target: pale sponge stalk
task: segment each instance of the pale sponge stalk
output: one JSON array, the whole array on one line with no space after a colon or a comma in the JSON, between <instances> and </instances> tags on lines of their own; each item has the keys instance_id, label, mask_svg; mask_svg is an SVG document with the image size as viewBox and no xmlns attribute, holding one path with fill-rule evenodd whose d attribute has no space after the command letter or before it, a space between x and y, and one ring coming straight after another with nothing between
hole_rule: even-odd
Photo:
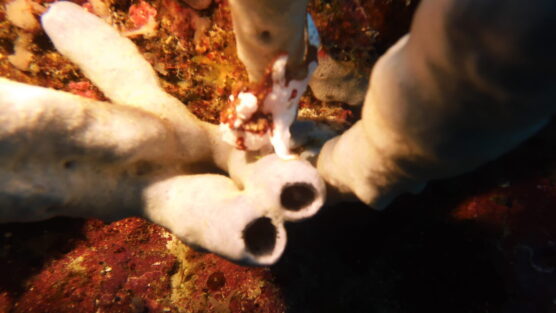
<instances>
[{"instance_id":1,"label":"pale sponge stalk","mask_svg":"<svg viewBox=\"0 0 556 313\"><path fill-rule=\"evenodd\" d=\"M502 1L467 1L444 0L440 1L423 1L414 19L410 34L402 39L379 59L373 70L363 110L362 119L343 135L326 143L319 156L318 169L326 181L344 193L353 193L361 200L377 209L385 208L397 195L406 192L417 192L430 180L461 174L498 157L531 136L547 123L556 110L556 69L555 65L556 45L547 43L556 41L555 35L544 30L556 28L555 3L550 0L536 1L534 5Z\"/></svg>"}]
</instances>

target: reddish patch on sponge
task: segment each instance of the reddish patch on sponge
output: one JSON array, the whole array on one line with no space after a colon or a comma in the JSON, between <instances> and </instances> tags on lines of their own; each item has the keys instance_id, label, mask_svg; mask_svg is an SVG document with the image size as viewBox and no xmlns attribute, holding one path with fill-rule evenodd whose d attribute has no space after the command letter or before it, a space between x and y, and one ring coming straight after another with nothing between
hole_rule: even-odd
<instances>
[{"instance_id":1,"label":"reddish patch on sponge","mask_svg":"<svg viewBox=\"0 0 556 313\"><path fill-rule=\"evenodd\" d=\"M247 148L245 144L245 138L243 137L238 137L236 140L236 148L240 150L247 150Z\"/></svg>"},{"instance_id":2,"label":"reddish patch on sponge","mask_svg":"<svg viewBox=\"0 0 556 313\"><path fill-rule=\"evenodd\" d=\"M101 92L93 85L88 81L79 81L77 82L69 82L68 85L69 90L68 91L74 94L88 98L98 100L103 100L105 99Z\"/></svg>"},{"instance_id":3,"label":"reddish patch on sponge","mask_svg":"<svg viewBox=\"0 0 556 313\"><path fill-rule=\"evenodd\" d=\"M291 100L295 99L295 96L296 98L298 93L297 89L293 89L290 96L289 100Z\"/></svg>"}]
</instances>

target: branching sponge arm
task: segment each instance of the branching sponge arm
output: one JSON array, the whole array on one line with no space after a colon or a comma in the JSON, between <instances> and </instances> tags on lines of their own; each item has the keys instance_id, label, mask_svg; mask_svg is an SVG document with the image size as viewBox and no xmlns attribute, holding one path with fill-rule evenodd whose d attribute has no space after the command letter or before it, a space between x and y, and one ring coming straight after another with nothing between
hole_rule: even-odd
<instances>
[{"instance_id":1,"label":"branching sponge arm","mask_svg":"<svg viewBox=\"0 0 556 313\"><path fill-rule=\"evenodd\" d=\"M221 175L205 174L201 175L182 175L165 178L151 184L144 190L145 214L149 219L168 228L179 238L189 244L209 250L236 261L254 265L268 265L276 262L284 250L286 242L286 234L282 220L277 212L270 212L265 209L265 204L260 202L253 193L239 191L233 181ZM272 202L272 198L266 200Z\"/></svg>"},{"instance_id":2,"label":"branching sponge arm","mask_svg":"<svg viewBox=\"0 0 556 313\"><path fill-rule=\"evenodd\" d=\"M409 37L404 37L382 57L374 67L361 121L343 135L327 143L321 153L318 163L319 171L327 181L345 193L354 193L363 201L377 208L384 208L395 196L407 191L418 191L428 180L463 173L499 156L532 135L547 122L556 109L556 64L553 57L556 53L556 46L542 44L556 41L555 35L544 30L556 27L556 3L550 0L537 1L534 5L503 1L485 1L425 0L417 11Z\"/></svg>"},{"instance_id":3,"label":"branching sponge arm","mask_svg":"<svg viewBox=\"0 0 556 313\"><path fill-rule=\"evenodd\" d=\"M150 112L172 124L183 141L181 148L185 158L192 162L201 161L210 153L206 143L207 137L199 120L177 99L168 94L160 87L157 75L148 62L142 57L137 48L130 40L120 35L117 30L79 6L70 2L61 1L55 3L41 18L43 27L58 51L78 65L87 77L114 103L138 108Z\"/></svg>"},{"instance_id":4,"label":"branching sponge arm","mask_svg":"<svg viewBox=\"0 0 556 313\"><path fill-rule=\"evenodd\" d=\"M140 196L139 189L144 182L141 176L170 171L175 171L181 157L177 135L166 124L153 115L133 108L97 101L50 89L27 85L0 78L0 221L31 221L44 219L58 215L81 216L93 216L110 220L141 213L137 208ZM72 213L64 209L68 206L74 207Z\"/></svg>"}]
</instances>

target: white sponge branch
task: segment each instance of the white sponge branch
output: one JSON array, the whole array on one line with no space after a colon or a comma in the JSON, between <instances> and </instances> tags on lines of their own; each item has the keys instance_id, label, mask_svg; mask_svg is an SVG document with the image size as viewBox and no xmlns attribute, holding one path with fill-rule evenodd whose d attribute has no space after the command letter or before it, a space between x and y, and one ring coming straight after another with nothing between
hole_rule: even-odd
<instances>
[{"instance_id":1,"label":"white sponge branch","mask_svg":"<svg viewBox=\"0 0 556 313\"><path fill-rule=\"evenodd\" d=\"M86 12L83 8L70 2L61 1L54 4L41 18L44 29L58 51L80 67L84 74L114 103L136 107L153 113L176 126L181 140L185 140L182 148L186 158L193 161L204 159L209 152L206 142L206 137L201 125L194 116L180 101L164 92L160 86L157 75L148 62L142 57L137 48L129 39L120 35L116 30L99 18Z\"/></svg>"},{"instance_id":2,"label":"white sponge branch","mask_svg":"<svg viewBox=\"0 0 556 313\"><path fill-rule=\"evenodd\" d=\"M96 216L106 219L120 218L131 212L127 201L139 201L127 198L142 182L142 176L168 171L175 172L181 164L182 157L178 152L178 138L168 125L150 113L131 108L93 100L54 90L13 82L0 77L0 161L1 221L39 220L61 214L68 215ZM65 206L71 206L75 212L67 212ZM122 210L113 210L114 206L120 206ZM124 185L128 179L129 186Z\"/></svg>"},{"instance_id":3,"label":"white sponge branch","mask_svg":"<svg viewBox=\"0 0 556 313\"><path fill-rule=\"evenodd\" d=\"M556 110L556 94L554 58L556 45L544 45L556 39L552 33L549 37L545 30L556 27L554 16L554 2L550 0L537 1L534 5L511 3L504 1L458 1L454 0L432 1L423 1L413 21L410 35L403 38L377 61L371 76L371 86L366 96L362 119L344 134L328 142L321 151L318 162L318 169L326 181L344 193L353 193L361 200L378 209L384 208L398 195L407 191L416 192L423 188L427 181L463 173L497 157L515 147L546 124Z\"/></svg>"},{"instance_id":4,"label":"white sponge branch","mask_svg":"<svg viewBox=\"0 0 556 313\"><path fill-rule=\"evenodd\" d=\"M251 192L240 192L232 180L224 176L211 174L174 176L154 182L147 187L143 193L146 216L151 220L170 229L174 235L195 247L200 247L221 255L234 261L254 265L269 265L277 261L286 246L286 234L283 224L283 220L277 212L269 212L265 210L265 205L275 199L261 199Z\"/></svg>"}]
</instances>

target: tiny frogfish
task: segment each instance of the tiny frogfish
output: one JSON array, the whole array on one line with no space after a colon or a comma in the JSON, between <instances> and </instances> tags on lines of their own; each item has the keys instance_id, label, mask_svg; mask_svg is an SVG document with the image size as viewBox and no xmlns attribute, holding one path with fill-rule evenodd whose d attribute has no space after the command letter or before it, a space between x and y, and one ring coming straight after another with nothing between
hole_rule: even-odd
<instances>
[{"instance_id":1,"label":"tiny frogfish","mask_svg":"<svg viewBox=\"0 0 556 313\"><path fill-rule=\"evenodd\" d=\"M290 152L290 127L297 115L299 101L306 89L310 78L317 65L316 51L320 45L320 40L318 32L310 15L307 14L307 50L304 63L307 67L307 76L300 80L288 79L286 67L288 59L288 55L284 53L277 56L265 73L264 78L259 82L231 95L228 104L221 113L220 120L220 130L224 140L239 149L254 151L267 149L270 145L281 159L293 159L297 157Z\"/></svg>"}]
</instances>

